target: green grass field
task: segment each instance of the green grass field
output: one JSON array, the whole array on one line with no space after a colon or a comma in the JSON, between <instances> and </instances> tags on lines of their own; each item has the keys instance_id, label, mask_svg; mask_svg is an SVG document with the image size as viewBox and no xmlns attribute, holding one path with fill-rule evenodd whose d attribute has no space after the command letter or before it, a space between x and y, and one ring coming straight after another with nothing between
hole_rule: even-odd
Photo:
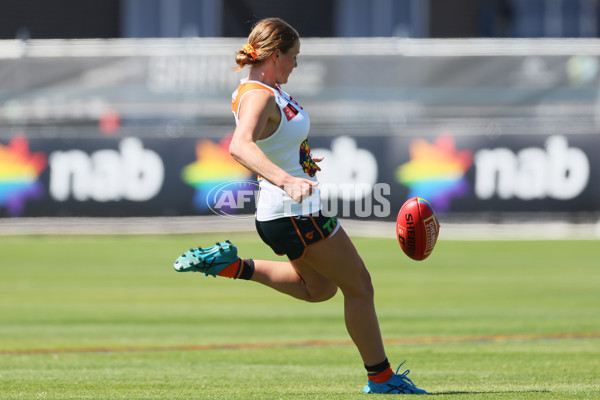
<instances>
[{"instance_id":1,"label":"green grass field","mask_svg":"<svg viewBox=\"0 0 600 400\"><path fill-rule=\"evenodd\" d=\"M289 298L255 283L174 272L171 266L175 258L186 248L226 238L220 235L140 236L46 236L0 237L0 399L364 399L365 375L356 349L350 344L343 323L341 294L326 303L308 304ZM354 238L373 276L378 311L390 361L396 365L404 360L414 382L440 399L600 399L600 241L480 241L474 242L440 241L433 255L425 262L413 262L403 255L395 240ZM242 256L277 259L253 234L239 233L227 236L238 245Z\"/></svg>"}]
</instances>

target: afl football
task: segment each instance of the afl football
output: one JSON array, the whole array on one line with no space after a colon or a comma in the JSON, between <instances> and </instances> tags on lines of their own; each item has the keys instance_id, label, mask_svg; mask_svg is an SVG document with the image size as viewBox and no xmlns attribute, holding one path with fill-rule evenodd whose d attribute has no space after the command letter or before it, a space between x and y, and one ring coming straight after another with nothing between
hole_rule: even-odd
<instances>
[{"instance_id":1,"label":"afl football","mask_svg":"<svg viewBox=\"0 0 600 400\"><path fill-rule=\"evenodd\" d=\"M414 197L409 199L404 203L399 212L397 217L396 228L397 238L402 249L407 256L414 260L420 261L425 259L432 253L439 235L440 225L434 210L428 201L419 197Z\"/></svg>"}]
</instances>

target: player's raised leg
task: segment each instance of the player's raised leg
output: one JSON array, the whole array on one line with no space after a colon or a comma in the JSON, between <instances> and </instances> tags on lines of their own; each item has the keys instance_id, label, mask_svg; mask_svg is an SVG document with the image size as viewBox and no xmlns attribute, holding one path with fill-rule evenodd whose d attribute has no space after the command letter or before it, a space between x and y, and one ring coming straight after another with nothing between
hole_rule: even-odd
<instances>
[{"instance_id":1,"label":"player's raised leg","mask_svg":"<svg viewBox=\"0 0 600 400\"><path fill-rule=\"evenodd\" d=\"M238 255L237 247L228 240L223 242L217 242L214 246L207 248L192 248L180 255L174 263L174 268L179 272L201 272L206 275L221 276L237 279L243 279L256 281L283 293L299 299L311 302L318 302L328 300L336 294L337 286L331 281L318 273L302 260L295 261L296 267L289 262L283 262L264 260L241 259Z\"/></svg>"},{"instance_id":2,"label":"player's raised leg","mask_svg":"<svg viewBox=\"0 0 600 400\"><path fill-rule=\"evenodd\" d=\"M254 260L255 266L255 271L251 280L261 283L283 293L299 299L311 302L318 302L327 300L333 297L336 293L338 288L336 284L316 271L304 260L297 260L292 263L263 260Z\"/></svg>"}]
</instances>

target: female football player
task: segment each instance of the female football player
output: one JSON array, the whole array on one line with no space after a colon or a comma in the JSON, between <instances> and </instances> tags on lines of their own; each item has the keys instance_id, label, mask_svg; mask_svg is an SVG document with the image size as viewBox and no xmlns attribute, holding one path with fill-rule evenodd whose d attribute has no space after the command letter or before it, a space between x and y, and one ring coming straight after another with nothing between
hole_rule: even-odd
<instances>
[{"instance_id":1,"label":"female football player","mask_svg":"<svg viewBox=\"0 0 600 400\"><path fill-rule=\"evenodd\" d=\"M177 271L199 271L209 275L252 280L299 299L311 302L320 302L332 298L339 289L343 295L346 328L359 352L367 372L368 381L364 393L427 393L415 386L407 376L408 370L401 374L393 372L386 356L374 305L374 292L369 273L352 242L336 218L322 215L317 176L319 159L312 158L307 141L309 119L306 112L281 86L286 83L296 66L301 44L297 31L281 19L267 18L256 23L248 38L248 42L237 54L236 61L239 69L249 66L248 78L242 80L232 97L232 110L237 124L229 149L234 159L259 176L259 193L256 209L256 228L261 239L279 255L287 255L288 261L275 261L244 259L238 257L237 248L228 241L206 249L199 248L184 252L173 265Z\"/></svg>"}]
</instances>

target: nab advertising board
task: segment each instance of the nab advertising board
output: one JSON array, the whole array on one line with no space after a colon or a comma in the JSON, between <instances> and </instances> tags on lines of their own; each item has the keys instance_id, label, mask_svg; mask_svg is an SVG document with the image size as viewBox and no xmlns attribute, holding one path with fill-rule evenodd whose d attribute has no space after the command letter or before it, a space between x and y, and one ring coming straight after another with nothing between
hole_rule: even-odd
<instances>
[{"instance_id":1,"label":"nab advertising board","mask_svg":"<svg viewBox=\"0 0 600 400\"><path fill-rule=\"evenodd\" d=\"M593 183L600 181L600 162L593 154L600 146L600 134L540 135L458 136L448 131L421 137L379 136L361 136L315 137L309 140L313 156L324 156L318 176L324 211L340 217L392 219L406 198L417 196L428 199L439 213L582 212L600 212L600 187ZM6 141L0 139L0 213L1 217L38 216L159 216L215 214L235 218L249 218L253 215L258 187L256 176L232 159L228 151L230 137L214 138L180 138L160 139L129 137L114 137L87 139L31 139L23 132Z\"/></svg>"}]
</instances>

